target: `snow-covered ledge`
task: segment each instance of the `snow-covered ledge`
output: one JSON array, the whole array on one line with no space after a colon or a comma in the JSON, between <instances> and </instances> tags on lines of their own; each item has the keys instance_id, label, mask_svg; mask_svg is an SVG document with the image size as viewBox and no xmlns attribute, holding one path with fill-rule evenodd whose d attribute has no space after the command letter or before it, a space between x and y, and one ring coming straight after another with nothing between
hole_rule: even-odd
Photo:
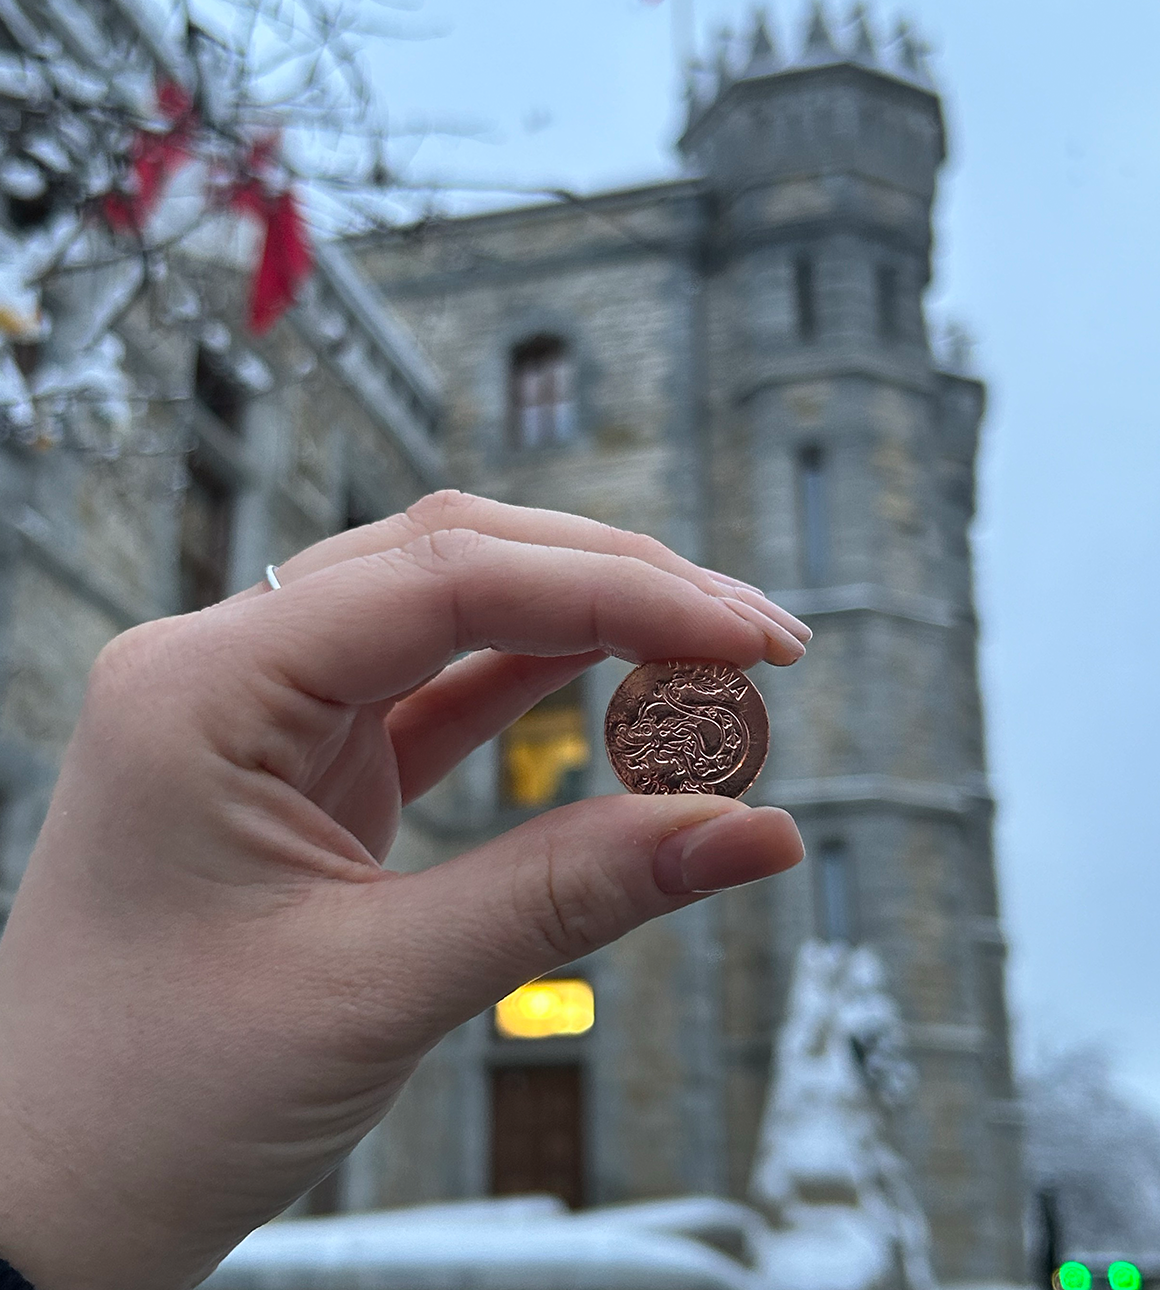
<instances>
[{"instance_id":1,"label":"snow-covered ledge","mask_svg":"<svg viewBox=\"0 0 1160 1290\"><path fill-rule=\"evenodd\" d=\"M506 1200L477 1201L367 1214L276 1222L256 1231L242 1243L204 1284L207 1290L349 1290L355 1286L387 1290L600 1290L761 1290L765 1283L759 1271L715 1248L720 1243L750 1251L755 1230L765 1226L758 1215L744 1206L708 1196L571 1213L556 1198L541 1196Z\"/></svg>"}]
</instances>

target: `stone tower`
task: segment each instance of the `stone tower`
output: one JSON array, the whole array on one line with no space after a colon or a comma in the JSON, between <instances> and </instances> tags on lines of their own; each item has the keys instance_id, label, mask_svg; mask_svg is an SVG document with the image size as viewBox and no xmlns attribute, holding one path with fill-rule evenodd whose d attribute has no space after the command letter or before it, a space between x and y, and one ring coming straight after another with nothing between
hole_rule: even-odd
<instances>
[{"instance_id":1,"label":"stone tower","mask_svg":"<svg viewBox=\"0 0 1160 1290\"><path fill-rule=\"evenodd\" d=\"M933 362L921 303L930 275L932 197L945 150L942 115L916 40L903 28L886 64L860 11L841 50L815 7L799 63L780 67L763 24L757 25L747 65L732 76L727 64L710 99L693 101L681 148L704 176L717 201L709 259L707 422L701 471L710 481L705 531L712 560L767 589L816 629L806 666L767 678L777 740L766 786L767 799L792 809L804 830L812 868L792 900L770 893L778 958L807 930L872 943L887 962L921 1075L918 1100L902 1130L934 1231L940 1274L949 1280L1018 1275L1019 1159L1014 1135L1003 980L1003 942L997 918L991 840L992 804L985 775L968 534L982 387ZM752 920L743 899L733 899L738 918ZM752 981L738 987L761 1006Z\"/></svg>"},{"instance_id":2,"label":"stone tower","mask_svg":"<svg viewBox=\"0 0 1160 1290\"><path fill-rule=\"evenodd\" d=\"M378 1138L353 1161L348 1192L360 1205L488 1193L520 1146L505 1143L517 1086L535 1092L542 1131L573 1162L569 1195L588 1204L709 1190L744 1197L792 959L806 937L864 942L876 948L901 1009L920 1091L896 1127L932 1226L937 1276L945 1282L1019 1281L1022 1275L1020 1161L1012 1091L979 691L969 541L982 385L933 358L921 305L930 274L932 200L945 149L941 109L917 42L905 28L880 52L860 9L838 40L815 7L799 58L785 63L759 20L741 57L725 42L711 84L694 80L681 147L689 176L673 182L372 235L353 247L364 269L416 331L447 383L446 454L456 484L514 502L573 510L656 535L688 555L762 586L816 630L806 661L789 671L754 673L770 704L774 746L751 800L788 806L800 821L810 857L793 875L706 901L590 957L577 970L596 992L596 1025L585 1035L529 1041L503 1037L490 1017L475 1020L434 1052ZM508 740L488 749L409 817L404 852L413 866L431 863L574 793L616 791L616 780L595 755L603 707L621 671L611 662ZM513 781L513 749L554 773ZM534 1190L534 1161L517 1185Z\"/></svg>"}]
</instances>

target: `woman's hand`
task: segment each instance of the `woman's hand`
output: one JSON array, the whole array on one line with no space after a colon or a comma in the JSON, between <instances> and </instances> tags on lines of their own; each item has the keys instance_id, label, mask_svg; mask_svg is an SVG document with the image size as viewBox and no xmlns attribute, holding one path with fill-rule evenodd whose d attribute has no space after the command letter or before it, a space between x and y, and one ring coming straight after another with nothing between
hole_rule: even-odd
<instances>
[{"instance_id":1,"label":"woman's hand","mask_svg":"<svg viewBox=\"0 0 1160 1290\"><path fill-rule=\"evenodd\" d=\"M158 1290L195 1285L239 1240L326 1174L381 1117L424 1051L448 1031L519 985L711 890L781 871L801 858L801 840L786 813L707 796L611 797L559 808L440 867L409 875L383 869L403 805L432 786L471 750L599 658L715 657L744 667L799 658L809 630L755 592L686 563L655 541L576 518L447 493L423 500L406 514L324 541L281 566L282 590L255 588L196 615L153 622L117 638L99 658L47 819L0 945L0 1251L41 1290Z\"/></svg>"}]
</instances>

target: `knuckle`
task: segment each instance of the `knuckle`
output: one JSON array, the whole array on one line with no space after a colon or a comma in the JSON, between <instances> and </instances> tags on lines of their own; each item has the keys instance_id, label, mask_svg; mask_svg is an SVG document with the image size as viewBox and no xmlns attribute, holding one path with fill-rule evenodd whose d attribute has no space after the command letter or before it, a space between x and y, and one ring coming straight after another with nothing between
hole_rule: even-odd
<instances>
[{"instance_id":1,"label":"knuckle","mask_svg":"<svg viewBox=\"0 0 1160 1290\"><path fill-rule=\"evenodd\" d=\"M486 542L486 538L475 530L458 528L449 528L426 533L406 547L403 555L425 572L441 577L447 576L449 572L456 572L461 565L479 551Z\"/></svg>"},{"instance_id":2,"label":"knuckle","mask_svg":"<svg viewBox=\"0 0 1160 1290\"><path fill-rule=\"evenodd\" d=\"M623 534L625 554L651 564L657 564L670 555L669 549L658 540L646 534L626 530Z\"/></svg>"},{"instance_id":3,"label":"knuckle","mask_svg":"<svg viewBox=\"0 0 1160 1290\"><path fill-rule=\"evenodd\" d=\"M109 694L120 694L128 686L138 687L143 678L150 674L158 655L167 645L173 630L171 620L156 620L133 627L115 637L104 646L98 655L90 672L88 686L89 693L99 698Z\"/></svg>"},{"instance_id":4,"label":"knuckle","mask_svg":"<svg viewBox=\"0 0 1160 1290\"><path fill-rule=\"evenodd\" d=\"M469 510L476 500L473 496L453 488L446 488L426 495L410 506L405 513L407 519L417 532L428 532L434 529L455 527L457 518L461 518L464 512Z\"/></svg>"},{"instance_id":5,"label":"knuckle","mask_svg":"<svg viewBox=\"0 0 1160 1290\"><path fill-rule=\"evenodd\" d=\"M605 944L609 937L600 933L608 920L602 915L603 897L575 869L570 873L550 841L545 851L535 862L535 878L527 874L517 876L516 893L524 923L552 960L563 963L587 954Z\"/></svg>"},{"instance_id":6,"label":"knuckle","mask_svg":"<svg viewBox=\"0 0 1160 1290\"><path fill-rule=\"evenodd\" d=\"M371 521L360 527L361 532L372 537L377 541L381 539L384 545L390 545L395 536L400 516L392 515ZM407 519L408 517L405 512L402 518Z\"/></svg>"}]
</instances>

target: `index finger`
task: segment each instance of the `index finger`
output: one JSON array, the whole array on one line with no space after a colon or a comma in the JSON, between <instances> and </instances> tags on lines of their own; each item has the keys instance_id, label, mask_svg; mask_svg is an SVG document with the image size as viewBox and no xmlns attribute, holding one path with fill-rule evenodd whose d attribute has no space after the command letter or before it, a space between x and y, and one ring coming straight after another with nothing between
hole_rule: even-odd
<instances>
[{"instance_id":1,"label":"index finger","mask_svg":"<svg viewBox=\"0 0 1160 1290\"><path fill-rule=\"evenodd\" d=\"M686 579L634 557L513 542L467 529L433 533L404 546L343 562L236 606L240 613L262 620L262 630L246 637L255 667L325 701L360 705L394 697L435 673L461 651L489 647L511 653L546 656L571 655L597 649L631 660L711 656L748 668L763 658L783 665L797 660L803 647L770 623L767 630L722 599L697 588Z\"/></svg>"},{"instance_id":2,"label":"index finger","mask_svg":"<svg viewBox=\"0 0 1160 1290\"><path fill-rule=\"evenodd\" d=\"M765 597L757 588L694 564L647 534L628 531L583 516L545 509L516 506L450 489L424 496L404 512L330 537L288 559L278 570L283 586L321 569L354 558L405 545L441 530L469 529L507 540L634 557L683 577L706 592L732 595L767 615L804 644L813 635L807 625Z\"/></svg>"}]
</instances>

